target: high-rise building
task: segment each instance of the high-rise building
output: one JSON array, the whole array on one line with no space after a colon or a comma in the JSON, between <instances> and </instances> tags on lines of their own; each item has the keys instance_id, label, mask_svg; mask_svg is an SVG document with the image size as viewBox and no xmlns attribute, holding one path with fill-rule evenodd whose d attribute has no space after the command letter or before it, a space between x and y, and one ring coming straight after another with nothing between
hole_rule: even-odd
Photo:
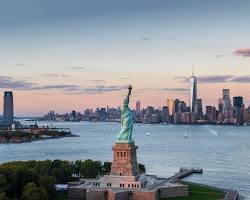
<instances>
[{"instance_id":1,"label":"high-rise building","mask_svg":"<svg viewBox=\"0 0 250 200\"><path fill-rule=\"evenodd\" d=\"M178 99L175 99L174 102L174 113L178 112L179 103L182 102Z\"/></svg>"},{"instance_id":2,"label":"high-rise building","mask_svg":"<svg viewBox=\"0 0 250 200\"><path fill-rule=\"evenodd\" d=\"M191 77L190 78L190 112L195 112L195 109L197 101L197 80L195 76L194 77L194 72L193 72Z\"/></svg>"},{"instance_id":3,"label":"high-rise building","mask_svg":"<svg viewBox=\"0 0 250 200\"><path fill-rule=\"evenodd\" d=\"M170 122L169 121L169 110L167 106L163 106L162 108L161 117L161 122L166 123Z\"/></svg>"},{"instance_id":4,"label":"high-rise building","mask_svg":"<svg viewBox=\"0 0 250 200\"><path fill-rule=\"evenodd\" d=\"M174 111L174 100L172 99L167 99L167 106L169 110L169 115L172 116Z\"/></svg>"},{"instance_id":5,"label":"high-rise building","mask_svg":"<svg viewBox=\"0 0 250 200\"><path fill-rule=\"evenodd\" d=\"M231 105L230 93L230 89L223 89L223 107L224 111L229 109L229 108Z\"/></svg>"},{"instance_id":6,"label":"high-rise building","mask_svg":"<svg viewBox=\"0 0 250 200\"><path fill-rule=\"evenodd\" d=\"M197 99L197 101L195 109L195 113L197 113L197 116L199 120L203 119L203 112L202 103L202 99Z\"/></svg>"},{"instance_id":7,"label":"high-rise building","mask_svg":"<svg viewBox=\"0 0 250 200\"><path fill-rule=\"evenodd\" d=\"M14 112L13 99L13 95L11 91L6 91L4 94L4 107L3 116L4 122L8 124L12 124L14 121Z\"/></svg>"},{"instance_id":8,"label":"high-rise building","mask_svg":"<svg viewBox=\"0 0 250 200\"><path fill-rule=\"evenodd\" d=\"M187 107L185 102L183 101L181 101L178 105L178 112L182 113L186 112L186 107Z\"/></svg>"},{"instance_id":9,"label":"high-rise building","mask_svg":"<svg viewBox=\"0 0 250 200\"><path fill-rule=\"evenodd\" d=\"M236 108L243 108L243 97L239 96L235 97L233 97L233 107Z\"/></svg>"},{"instance_id":10,"label":"high-rise building","mask_svg":"<svg viewBox=\"0 0 250 200\"><path fill-rule=\"evenodd\" d=\"M136 103L136 115L139 115L140 113L140 106L141 102L137 100Z\"/></svg>"},{"instance_id":11,"label":"high-rise building","mask_svg":"<svg viewBox=\"0 0 250 200\"><path fill-rule=\"evenodd\" d=\"M223 111L223 99L221 98L219 98L218 103L218 110L221 114Z\"/></svg>"}]
</instances>

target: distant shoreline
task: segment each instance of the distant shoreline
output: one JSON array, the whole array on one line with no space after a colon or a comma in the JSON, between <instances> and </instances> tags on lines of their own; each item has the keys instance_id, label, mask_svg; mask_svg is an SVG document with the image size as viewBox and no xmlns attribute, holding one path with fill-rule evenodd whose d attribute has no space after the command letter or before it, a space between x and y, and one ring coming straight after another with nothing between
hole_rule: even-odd
<instances>
[{"instance_id":1,"label":"distant shoreline","mask_svg":"<svg viewBox=\"0 0 250 200\"><path fill-rule=\"evenodd\" d=\"M27 129L22 129L14 131L10 130L0 130L0 144L16 144L32 142L40 140L55 139L57 139L65 137L79 137L78 135L72 134L69 130L68 132L64 131L60 131L53 129L42 129L39 128L35 129L31 129L25 130Z\"/></svg>"},{"instance_id":2,"label":"distant shoreline","mask_svg":"<svg viewBox=\"0 0 250 200\"><path fill-rule=\"evenodd\" d=\"M239 127L250 126L250 125L239 124L229 123L148 123L138 122L134 121L133 123L135 124L152 125L166 125L164 126L171 125L185 125L202 126L208 125L217 126L235 126ZM43 120L26 120L24 121L33 122L59 122L57 123L66 122L72 123L81 122L98 123L119 123L121 122L117 120L105 121L61 121L53 120L55 121Z\"/></svg>"}]
</instances>

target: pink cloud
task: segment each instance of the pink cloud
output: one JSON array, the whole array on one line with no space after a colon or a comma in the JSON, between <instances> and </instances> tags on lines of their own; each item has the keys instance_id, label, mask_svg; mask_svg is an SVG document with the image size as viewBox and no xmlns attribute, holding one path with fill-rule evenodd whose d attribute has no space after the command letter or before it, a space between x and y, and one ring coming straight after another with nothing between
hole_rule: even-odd
<instances>
[{"instance_id":1,"label":"pink cloud","mask_svg":"<svg viewBox=\"0 0 250 200\"><path fill-rule=\"evenodd\" d=\"M233 53L237 56L248 57L250 57L250 48L240 48L242 49L238 49Z\"/></svg>"}]
</instances>

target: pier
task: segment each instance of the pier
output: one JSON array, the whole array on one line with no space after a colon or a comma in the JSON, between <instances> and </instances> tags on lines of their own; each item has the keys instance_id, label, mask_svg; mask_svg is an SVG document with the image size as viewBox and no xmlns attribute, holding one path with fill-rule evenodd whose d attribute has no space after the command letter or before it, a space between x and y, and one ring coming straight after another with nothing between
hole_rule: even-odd
<instances>
[{"instance_id":1,"label":"pier","mask_svg":"<svg viewBox=\"0 0 250 200\"><path fill-rule=\"evenodd\" d=\"M179 180L189 176L193 174L201 174L203 173L203 169L201 168L184 168L182 167L178 173L168 179L172 181L177 180Z\"/></svg>"},{"instance_id":2,"label":"pier","mask_svg":"<svg viewBox=\"0 0 250 200\"><path fill-rule=\"evenodd\" d=\"M223 199L226 200L237 200L239 196L238 192L236 191L228 191L225 198Z\"/></svg>"},{"instance_id":3,"label":"pier","mask_svg":"<svg viewBox=\"0 0 250 200\"><path fill-rule=\"evenodd\" d=\"M173 181L180 180L189 176L193 174L201 174L203 173L203 169L201 168L182 168L184 167L180 168L179 172L173 176L167 179L170 181ZM239 195L237 191L228 190L224 190L224 191L226 195L224 199L225 200L237 200L239 197ZM213 187L207 186L202 184L197 184L199 185L211 188L215 188ZM221 190L223 190L222 188Z\"/></svg>"}]
</instances>

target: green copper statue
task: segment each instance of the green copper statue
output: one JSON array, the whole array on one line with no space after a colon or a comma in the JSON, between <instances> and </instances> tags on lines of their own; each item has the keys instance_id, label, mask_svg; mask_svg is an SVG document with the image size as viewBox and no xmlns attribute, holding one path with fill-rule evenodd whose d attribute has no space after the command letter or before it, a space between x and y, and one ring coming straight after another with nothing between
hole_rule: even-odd
<instances>
[{"instance_id":1,"label":"green copper statue","mask_svg":"<svg viewBox=\"0 0 250 200\"><path fill-rule=\"evenodd\" d=\"M125 98L123 102L123 106L121 110L121 129L119 134L117 138L117 143L127 143L131 144L135 142L132 139L133 122L132 119L132 112L129 107L129 99L131 94L132 86L130 85L128 89L128 94L126 98Z\"/></svg>"}]
</instances>

